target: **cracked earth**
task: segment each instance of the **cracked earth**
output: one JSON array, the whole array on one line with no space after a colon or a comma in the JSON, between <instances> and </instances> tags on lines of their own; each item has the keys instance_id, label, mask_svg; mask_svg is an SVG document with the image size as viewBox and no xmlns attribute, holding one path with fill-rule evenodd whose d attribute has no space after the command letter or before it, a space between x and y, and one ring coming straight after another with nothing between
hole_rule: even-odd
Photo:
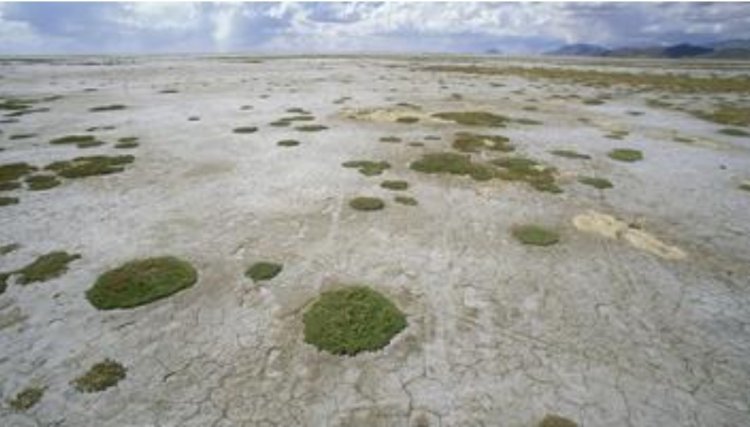
<instances>
[{"instance_id":1,"label":"cracked earth","mask_svg":"<svg viewBox=\"0 0 750 427\"><path fill-rule=\"evenodd\" d=\"M424 65L481 60L468 58L263 58L258 64L215 58L154 58L82 62L70 58L39 64L3 63L0 96L35 98L62 95L40 111L0 125L0 164L24 161L37 166L81 155L124 153L111 147L118 137L138 136L140 146L127 152L137 159L122 173L71 180L47 191L13 190L20 203L0 208L0 245L19 243L21 248L0 256L0 271L16 270L49 251L62 250L82 254L61 277L21 287L11 276L0 300L0 423L5 426L488 426L533 427L547 414L558 414L585 426L741 426L750 424L750 193L736 188L750 177L750 139L717 134L718 125L681 112L647 105L646 99L664 95L625 88L598 88L512 76L482 76L421 70ZM346 284L367 284L390 298L407 316L408 326L382 350L344 357L323 353L302 340L302 313L320 292ZM449 150L458 130L508 136L518 152L556 167L563 194L540 193L522 183L422 174L408 167L424 153ZM83 296L99 275L132 259L170 254L191 262L198 272L197 284L170 297L130 310L97 311ZM103 358L116 359L127 368L127 378L101 393L79 394L69 382ZM541 125L510 124L504 128L474 128L432 119L433 111L480 111L539 121ZM551 247L523 246L509 232L514 225L532 221L558 230L561 242ZM310 133L267 125L302 107L329 129ZM89 149L48 144L49 139L107 125L95 134L109 144ZM285 270L273 280L256 284L243 275L248 265L263 258L282 262ZM14 412L6 402L30 384L46 388L42 400L26 412ZM385 179L405 179L418 206L399 205L379 183ZM385 160L392 166L380 176L368 177L340 165L355 159ZM361 212L349 208L347 200L360 195L381 197L387 206L379 212ZM645 155L641 162L623 163L607 158L607 151L621 147L637 148ZM615 188L600 191L574 181L581 174L607 177ZM552 149L572 149L591 155L590 161L551 156ZM585 105L571 96L609 96L603 105ZM126 110L90 113L89 107L124 103ZM669 95L708 103L713 94ZM238 126L258 126L254 134L231 133ZM614 130L629 132L622 141L605 137ZM298 147L277 147L282 139L300 140ZM422 119L415 123L396 123L400 114ZM749 102L746 94L721 94L738 102ZM14 140L10 134L37 133L37 137ZM399 136L401 143L380 143L384 136ZM636 61L616 65L643 72ZM675 134L693 139L694 143L674 142Z\"/></svg>"}]
</instances>

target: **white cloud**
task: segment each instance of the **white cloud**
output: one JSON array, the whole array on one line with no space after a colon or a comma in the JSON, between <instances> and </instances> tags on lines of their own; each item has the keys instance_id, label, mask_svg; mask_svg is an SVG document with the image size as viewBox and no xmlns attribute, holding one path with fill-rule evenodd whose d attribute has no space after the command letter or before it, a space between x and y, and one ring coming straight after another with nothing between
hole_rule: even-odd
<instances>
[{"instance_id":1,"label":"white cloud","mask_svg":"<svg viewBox=\"0 0 750 427\"><path fill-rule=\"evenodd\" d=\"M143 3L128 3L120 5L118 10L114 13L111 19L122 26L137 29L143 29L157 31L186 31L200 27L200 22L201 12L199 3L180 3L176 2L168 3Z\"/></svg>"}]
</instances>

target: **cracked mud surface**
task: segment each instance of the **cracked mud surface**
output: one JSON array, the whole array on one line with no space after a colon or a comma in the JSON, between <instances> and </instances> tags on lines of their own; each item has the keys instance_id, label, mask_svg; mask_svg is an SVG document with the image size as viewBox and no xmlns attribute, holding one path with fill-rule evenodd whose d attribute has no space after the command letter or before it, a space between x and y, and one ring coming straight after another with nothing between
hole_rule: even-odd
<instances>
[{"instance_id":1,"label":"cracked mud surface","mask_svg":"<svg viewBox=\"0 0 750 427\"><path fill-rule=\"evenodd\" d=\"M122 173L67 181L45 192L7 191L21 202L0 208L0 245L20 243L21 248L0 256L0 271L16 270L44 253L59 250L82 254L62 277L22 287L11 277L0 301L0 424L6 426L534 426L547 414L559 414L586 426L738 426L750 423L750 244L750 196L736 187L750 174L750 139L719 135L720 126L680 112L649 107L644 99L659 95L624 89L601 89L509 76L481 76L419 71L417 67L446 59L372 58L265 59L254 65L199 58L138 60L121 65L4 65L2 96L64 96L45 105L51 109L2 125L0 163L26 162L38 166L83 155L77 147L46 144L52 135L80 133L91 127L116 126L93 134L109 143L85 151L85 155L114 154L118 137L138 136L140 145L129 152L136 160ZM350 357L332 356L303 342L302 313L316 295L344 284L368 284L391 299L407 316L408 325L384 350ZM424 153L447 151L459 130L507 135L520 153L557 167L562 194L540 193L520 183L417 173L408 167ZM132 259L172 254L191 263L198 272L197 284L171 297L132 310L96 311L83 296L99 275ZM394 120L401 111L424 118L436 111L485 111L543 122L535 126L512 123L501 129L470 128L431 119L405 125ZM628 241L576 229L574 218L592 211L607 215L647 243L659 242L682 255L663 258ZM127 367L127 378L101 393L79 394L69 382L106 357ZM513 225L536 222L554 227L562 236L559 244L545 248L521 246L510 233ZM268 125L300 106L329 129L308 134ZM12 412L6 401L29 385L47 386L43 399L26 413ZM255 284L243 275L248 265L267 258L285 265L274 279ZM350 159L381 159L393 165L380 176L367 177L340 166ZM379 183L384 179L407 181L418 206L399 205ZM385 209L367 214L350 209L347 200L360 194L386 199ZM611 161L605 153L619 146L642 150L645 160L631 164ZM575 183L578 175L603 176L615 186L604 192ZM613 97L595 106L553 97L575 94L590 99L603 91ZM559 158L548 151L567 148L593 156L590 160ZM89 107L124 103L125 110L88 113ZM282 138L302 141L293 151L275 147ZM630 131L622 141L605 138L613 129ZM258 126L254 134L235 135L233 127ZM9 140L9 134L38 133L36 138ZM673 142L676 132L701 143ZM383 136L398 136L402 143L380 143ZM496 154L479 152L473 158L487 160ZM167 86L178 93L159 94Z\"/></svg>"}]
</instances>

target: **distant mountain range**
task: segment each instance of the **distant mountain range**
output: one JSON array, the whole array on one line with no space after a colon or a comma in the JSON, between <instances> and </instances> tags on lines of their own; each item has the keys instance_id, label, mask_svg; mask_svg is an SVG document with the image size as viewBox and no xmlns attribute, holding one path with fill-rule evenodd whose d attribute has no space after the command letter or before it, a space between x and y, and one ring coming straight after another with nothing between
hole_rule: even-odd
<instances>
[{"instance_id":1,"label":"distant mountain range","mask_svg":"<svg viewBox=\"0 0 750 427\"><path fill-rule=\"evenodd\" d=\"M628 58L711 58L734 59L750 59L750 39L736 39L721 41L705 45L699 45L684 43L663 47L659 46L641 47L629 47L609 48L597 45L584 43L565 45L560 48L544 53L548 55L563 56L615 57Z\"/></svg>"}]
</instances>

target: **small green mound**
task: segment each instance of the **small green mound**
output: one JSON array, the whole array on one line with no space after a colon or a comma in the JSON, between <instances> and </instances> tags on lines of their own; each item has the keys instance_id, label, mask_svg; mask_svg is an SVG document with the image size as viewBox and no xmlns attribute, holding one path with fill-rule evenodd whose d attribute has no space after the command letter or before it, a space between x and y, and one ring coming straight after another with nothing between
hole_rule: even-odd
<instances>
[{"instance_id":1,"label":"small green mound","mask_svg":"<svg viewBox=\"0 0 750 427\"><path fill-rule=\"evenodd\" d=\"M297 146L301 143L300 142L296 140L286 139L288 140L282 140L277 142L277 145L279 146L286 147L290 147Z\"/></svg>"},{"instance_id":2,"label":"small green mound","mask_svg":"<svg viewBox=\"0 0 750 427\"><path fill-rule=\"evenodd\" d=\"M556 415L548 415L539 423L538 427L578 427L578 424L569 419Z\"/></svg>"},{"instance_id":3,"label":"small green mound","mask_svg":"<svg viewBox=\"0 0 750 427\"><path fill-rule=\"evenodd\" d=\"M409 186L408 182L401 180L386 180L379 185L383 188L397 191L406 190Z\"/></svg>"},{"instance_id":4,"label":"small green mound","mask_svg":"<svg viewBox=\"0 0 750 427\"><path fill-rule=\"evenodd\" d=\"M487 112L476 111L474 112L446 112L436 113L431 116L442 120L451 121L462 125L471 126L503 127L509 120L507 117Z\"/></svg>"},{"instance_id":5,"label":"small green mound","mask_svg":"<svg viewBox=\"0 0 750 427\"><path fill-rule=\"evenodd\" d=\"M420 119L418 117L408 116L401 116L396 119L397 124L398 123L407 124L411 124L419 122Z\"/></svg>"},{"instance_id":6,"label":"small green mound","mask_svg":"<svg viewBox=\"0 0 750 427\"><path fill-rule=\"evenodd\" d=\"M70 135L64 137L56 138L49 141L49 143L54 145L73 144L80 148L87 148L92 147L99 146L104 144L104 142L97 140L95 136L91 135Z\"/></svg>"},{"instance_id":7,"label":"small green mound","mask_svg":"<svg viewBox=\"0 0 750 427\"><path fill-rule=\"evenodd\" d=\"M43 396L46 388L38 387L28 387L20 392L12 399L7 402L14 411L21 412L28 410L39 402Z\"/></svg>"},{"instance_id":8,"label":"small green mound","mask_svg":"<svg viewBox=\"0 0 750 427\"><path fill-rule=\"evenodd\" d=\"M16 134L10 135L8 139L11 140L29 139L30 138L36 137L38 135L35 133L24 133L20 134Z\"/></svg>"},{"instance_id":9,"label":"small green mound","mask_svg":"<svg viewBox=\"0 0 750 427\"><path fill-rule=\"evenodd\" d=\"M589 98L591 99L586 99L581 102L585 105L600 105L604 104L604 101L602 99L596 98Z\"/></svg>"},{"instance_id":10,"label":"small green mound","mask_svg":"<svg viewBox=\"0 0 750 427\"><path fill-rule=\"evenodd\" d=\"M594 177L583 176L578 178L578 182L582 183L582 184L594 187L598 189L606 189L613 188L613 184L607 179Z\"/></svg>"},{"instance_id":11,"label":"small green mound","mask_svg":"<svg viewBox=\"0 0 750 427\"><path fill-rule=\"evenodd\" d=\"M7 182L0 182L0 191L8 191L15 190L21 188L21 183L19 182L13 181L9 181Z\"/></svg>"},{"instance_id":12,"label":"small green mound","mask_svg":"<svg viewBox=\"0 0 750 427\"><path fill-rule=\"evenodd\" d=\"M391 165L385 161L378 161L380 162L365 160L355 160L351 161L343 162L342 166L346 168L356 168L362 174L366 176L373 176L382 174L384 170L389 169Z\"/></svg>"},{"instance_id":13,"label":"small green mound","mask_svg":"<svg viewBox=\"0 0 750 427\"><path fill-rule=\"evenodd\" d=\"M524 225L513 228L512 232L513 236L521 242L528 245L543 246L548 246L559 242L559 234L555 232L536 225Z\"/></svg>"},{"instance_id":14,"label":"small green mound","mask_svg":"<svg viewBox=\"0 0 750 427\"><path fill-rule=\"evenodd\" d=\"M507 157L493 160L491 163L503 169L496 174L501 179L509 181L520 181L525 182L532 186L535 190L552 193L561 193L562 189L556 184L555 177L556 168L541 165L535 160L522 157Z\"/></svg>"},{"instance_id":15,"label":"small green mound","mask_svg":"<svg viewBox=\"0 0 750 427\"><path fill-rule=\"evenodd\" d=\"M77 391L85 393L98 392L114 386L126 377L126 368L118 362L108 359L95 364L84 374L72 381L72 383Z\"/></svg>"},{"instance_id":16,"label":"small green mound","mask_svg":"<svg viewBox=\"0 0 750 427\"><path fill-rule=\"evenodd\" d=\"M0 206L5 206L18 204L19 203L19 199L15 197L6 197L2 196L4 197L0 197Z\"/></svg>"},{"instance_id":17,"label":"small green mound","mask_svg":"<svg viewBox=\"0 0 750 427\"><path fill-rule=\"evenodd\" d=\"M37 170L37 168L21 161L16 163L12 163L0 165L0 183L3 183L17 180L21 177Z\"/></svg>"},{"instance_id":18,"label":"small green mound","mask_svg":"<svg viewBox=\"0 0 750 427\"><path fill-rule=\"evenodd\" d=\"M606 137L610 139L621 140L625 137L629 135L629 132L624 130L615 130L606 135Z\"/></svg>"},{"instance_id":19,"label":"small green mound","mask_svg":"<svg viewBox=\"0 0 750 427\"><path fill-rule=\"evenodd\" d=\"M750 107L727 104L716 106L716 109L710 112L703 112L699 111L692 113L695 115L703 119L711 121L716 123L733 126L750 126Z\"/></svg>"},{"instance_id":20,"label":"small green mound","mask_svg":"<svg viewBox=\"0 0 750 427\"><path fill-rule=\"evenodd\" d=\"M524 125L541 125L544 123L542 122L537 120L526 118L519 118L514 120L516 123Z\"/></svg>"},{"instance_id":21,"label":"small green mound","mask_svg":"<svg viewBox=\"0 0 750 427\"><path fill-rule=\"evenodd\" d=\"M303 315L305 341L319 349L337 355L348 355L352 356L364 351L376 351L388 345L393 338L408 325L403 313L389 300L379 293L365 286L354 286L338 290L323 292L316 301Z\"/></svg>"},{"instance_id":22,"label":"small green mound","mask_svg":"<svg viewBox=\"0 0 750 427\"><path fill-rule=\"evenodd\" d=\"M404 205L410 206L414 206L418 205L418 201L415 198L406 196L395 196L394 199L395 202Z\"/></svg>"},{"instance_id":23,"label":"small green mound","mask_svg":"<svg viewBox=\"0 0 750 427\"><path fill-rule=\"evenodd\" d=\"M453 143L453 148L459 151L466 152L477 152L483 149L487 149L495 151L509 152L515 149L509 142L509 138L498 135L483 135L464 132L460 132L456 134L456 138Z\"/></svg>"},{"instance_id":24,"label":"small green mound","mask_svg":"<svg viewBox=\"0 0 750 427\"><path fill-rule=\"evenodd\" d=\"M137 137L121 137L123 138L119 138L117 143L114 147L114 148L119 149L127 149L134 148L139 146L139 143L137 142L139 138Z\"/></svg>"},{"instance_id":25,"label":"small green mound","mask_svg":"<svg viewBox=\"0 0 750 427\"><path fill-rule=\"evenodd\" d=\"M164 94L175 94L180 92L176 89L164 89L162 90L161 90L157 93Z\"/></svg>"},{"instance_id":26,"label":"small green mound","mask_svg":"<svg viewBox=\"0 0 750 427\"><path fill-rule=\"evenodd\" d=\"M256 127L251 126L247 126L245 127L238 127L233 129L233 133L242 134L246 134L253 133L257 132L258 128Z\"/></svg>"},{"instance_id":27,"label":"small green mound","mask_svg":"<svg viewBox=\"0 0 750 427\"><path fill-rule=\"evenodd\" d=\"M19 270L15 272L20 275L18 279L18 283L24 285L36 282L46 281L60 276L67 272L69 263L82 257L78 254L69 254L64 251L56 251L38 257L35 261Z\"/></svg>"},{"instance_id":28,"label":"small green mound","mask_svg":"<svg viewBox=\"0 0 750 427\"><path fill-rule=\"evenodd\" d=\"M119 104L110 104L112 105L108 105L93 107L88 110L91 112L101 112L112 111L123 110L127 108L125 105Z\"/></svg>"},{"instance_id":29,"label":"small green mound","mask_svg":"<svg viewBox=\"0 0 750 427\"><path fill-rule=\"evenodd\" d=\"M643 155L641 151L633 149L614 149L608 153L608 157L609 157L615 160L627 162L632 162L639 161L643 159Z\"/></svg>"},{"instance_id":30,"label":"small green mound","mask_svg":"<svg viewBox=\"0 0 750 427\"><path fill-rule=\"evenodd\" d=\"M92 305L101 310L106 310L120 308L130 308L146 304L169 296L181 290L192 286L197 280L197 272L189 263L173 257L156 257L128 262L120 267L102 274L91 288L86 291L86 297Z\"/></svg>"},{"instance_id":31,"label":"small green mound","mask_svg":"<svg viewBox=\"0 0 750 427\"><path fill-rule=\"evenodd\" d=\"M350 200L349 204L352 209L363 211L371 211L380 210L385 207L385 203L381 199L373 197L357 197Z\"/></svg>"},{"instance_id":32,"label":"small green mound","mask_svg":"<svg viewBox=\"0 0 750 427\"><path fill-rule=\"evenodd\" d=\"M744 182L739 185L738 188L745 191L750 191L750 182Z\"/></svg>"},{"instance_id":33,"label":"small green mound","mask_svg":"<svg viewBox=\"0 0 750 427\"><path fill-rule=\"evenodd\" d=\"M439 153L434 153L424 154L422 158L411 163L410 168L419 172L431 174L439 174L444 173L458 175L467 175L478 181L485 181L495 177L495 170L488 166L472 162L469 156L455 153L443 152Z\"/></svg>"},{"instance_id":34,"label":"small green mound","mask_svg":"<svg viewBox=\"0 0 750 427\"><path fill-rule=\"evenodd\" d=\"M7 288L7 280L9 276L10 278L11 273L4 272L0 272L0 296L4 293Z\"/></svg>"},{"instance_id":35,"label":"small green mound","mask_svg":"<svg viewBox=\"0 0 750 427\"><path fill-rule=\"evenodd\" d=\"M283 270L283 265L277 263L267 262L257 262L248 268L245 273L246 277L250 278L254 281L262 281L269 280L273 278L279 274Z\"/></svg>"},{"instance_id":36,"label":"small green mound","mask_svg":"<svg viewBox=\"0 0 750 427\"><path fill-rule=\"evenodd\" d=\"M50 189L55 187L61 184L61 182L56 176L52 175L33 175L31 176L27 176L25 180L28 186L28 189L32 191L40 191Z\"/></svg>"},{"instance_id":37,"label":"small green mound","mask_svg":"<svg viewBox=\"0 0 750 427\"><path fill-rule=\"evenodd\" d=\"M720 133L725 135L742 137L745 136L750 136L750 133L742 129L734 128L724 128L718 131Z\"/></svg>"},{"instance_id":38,"label":"small green mound","mask_svg":"<svg viewBox=\"0 0 750 427\"><path fill-rule=\"evenodd\" d=\"M21 245L17 243L11 243L4 245L0 246L0 255L5 255L7 254L15 251L21 247Z\"/></svg>"},{"instance_id":39,"label":"small green mound","mask_svg":"<svg viewBox=\"0 0 750 427\"><path fill-rule=\"evenodd\" d=\"M591 159L591 156L586 154L582 154L572 150L566 150L551 150L550 153L557 156L572 159L585 159L583 160Z\"/></svg>"},{"instance_id":40,"label":"small green mound","mask_svg":"<svg viewBox=\"0 0 750 427\"><path fill-rule=\"evenodd\" d=\"M294 128L295 130L307 132L313 132L320 131L328 129L328 127L327 126L319 125L301 125L303 126L298 126Z\"/></svg>"},{"instance_id":41,"label":"small green mound","mask_svg":"<svg viewBox=\"0 0 750 427\"><path fill-rule=\"evenodd\" d=\"M133 162L135 158L131 155L125 155L121 156L94 156L78 157L71 160L54 162L46 166L45 169L55 171L61 176L67 178L80 178L98 175L104 175L122 172L125 165Z\"/></svg>"},{"instance_id":42,"label":"small green mound","mask_svg":"<svg viewBox=\"0 0 750 427\"><path fill-rule=\"evenodd\" d=\"M384 136L386 137L382 137L378 140L381 142L390 143L398 143L402 141L402 139L398 137L394 136Z\"/></svg>"}]
</instances>

